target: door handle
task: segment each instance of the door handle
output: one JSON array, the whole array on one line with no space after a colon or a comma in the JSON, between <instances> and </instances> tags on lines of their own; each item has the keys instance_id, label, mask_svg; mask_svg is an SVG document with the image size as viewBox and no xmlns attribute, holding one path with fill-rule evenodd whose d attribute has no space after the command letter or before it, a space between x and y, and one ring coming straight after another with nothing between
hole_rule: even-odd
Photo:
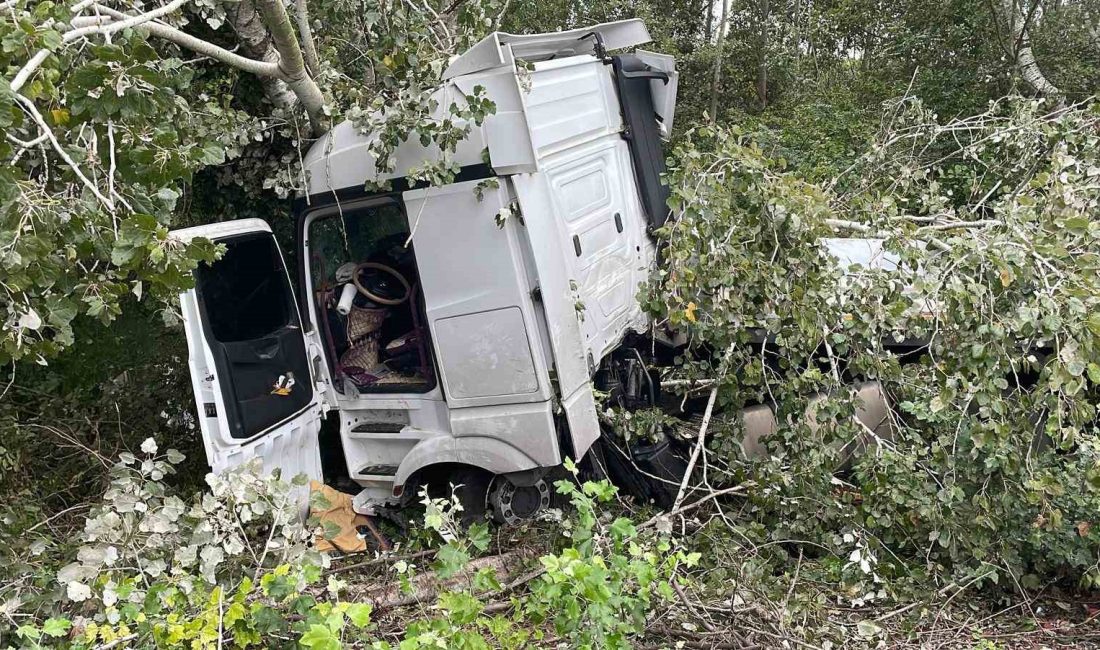
<instances>
[{"instance_id":1,"label":"door handle","mask_svg":"<svg viewBox=\"0 0 1100 650\"><path fill-rule=\"evenodd\" d=\"M666 72L650 69L639 71L624 71L620 73L624 78L631 79L654 79L662 81L666 86L669 82L669 76Z\"/></svg>"}]
</instances>

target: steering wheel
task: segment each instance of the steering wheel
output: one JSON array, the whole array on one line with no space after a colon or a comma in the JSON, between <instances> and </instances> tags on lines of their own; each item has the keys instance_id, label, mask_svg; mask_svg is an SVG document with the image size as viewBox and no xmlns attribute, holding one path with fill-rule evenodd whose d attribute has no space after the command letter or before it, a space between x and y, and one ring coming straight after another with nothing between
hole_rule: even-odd
<instances>
[{"instance_id":1,"label":"steering wheel","mask_svg":"<svg viewBox=\"0 0 1100 650\"><path fill-rule=\"evenodd\" d=\"M378 263L366 262L357 265L352 276L352 280L359 293L369 299L380 304L391 306L402 304L409 299L411 292L411 287L409 283L399 272L388 266ZM396 280L400 287L395 287L392 280ZM403 288L403 293L398 293L399 288Z\"/></svg>"}]
</instances>

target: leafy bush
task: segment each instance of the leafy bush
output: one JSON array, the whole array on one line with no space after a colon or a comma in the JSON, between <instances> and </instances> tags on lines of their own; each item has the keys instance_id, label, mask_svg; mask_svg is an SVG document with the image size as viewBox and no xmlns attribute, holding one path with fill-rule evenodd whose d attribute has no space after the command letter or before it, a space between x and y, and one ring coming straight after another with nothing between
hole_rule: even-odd
<instances>
[{"instance_id":1,"label":"leafy bush","mask_svg":"<svg viewBox=\"0 0 1100 650\"><path fill-rule=\"evenodd\" d=\"M700 558L676 548L667 539L639 531L628 518L606 521L599 509L616 491L607 482L582 484L563 479L556 486L575 506L575 517L562 520L564 548L539 560L543 568L505 589L492 565L474 566L473 556L489 549L489 531L484 523L463 527L458 499L433 499L424 494L425 526L439 541L432 580L424 582L408 560L394 559L392 569L403 597L394 601L326 573L330 559L310 549L315 523L303 524L299 507L306 481L302 476L289 483L263 473L258 461L206 479L210 489L187 503L167 486L183 456L171 448L162 453L151 437L142 444L140 454L123 453L111 470L112 478L102 504L91 510L72 560L57 569L46 563L24 577L5 607L15 624L0 632L22 647L213 647L227 642L239 647L301 646L321 650L364 644L383 650L392 646L371 616L375 607L436 603L432 608L414 610L398 636L402 649L424 647L519 648L552 634L576 647L629 647L628 639L642 632L653 606L672 596L671 582ZM519 591L530 582L530 593Z\"/></svg>"},{"instance_id":2,"label":"leafy bush","mask_svg":"<svg viewBox=\"0 0 1100 650\"><path fill-rule=\"evenodd\" d=\"M1100 104L1046 110L1041 101L1012 98L993 104L985 114L942 124L916 100L906 99L889 107L874 146L844 173L825 183L808 182L785 170L738 130L698 128L677 151L671 173L672 207L680 217L665 228L667 267L655 272L647 299L651 312L688 332L692 341L680 369L691 378L719 378L721 402L735 408L758 402L775 404L780 430L767 440L768 458L747 459L736 444L741 434L735 418L718 422L711 443L733 477L755 479L746 512L766 540L807 540L845 558L852 550L844 539L867 540L881 576L930 572L938 577L1035 585L1053 577L1100 585L1100 537L1091 531L1100 503L1100 441L1096 418L1100 390ZM855 406L842 386L859 377L881 380L892 398L895 435L863 455L850 476L837 476L842 446L869 434L849 418ZM840 269L820 240L839 231L878 239L896 262L881 268ZM909 337L925 343L904 357L889 347ZM802 415L813 394L825 395L814 422Z\"/></svg>"}]
</instances>

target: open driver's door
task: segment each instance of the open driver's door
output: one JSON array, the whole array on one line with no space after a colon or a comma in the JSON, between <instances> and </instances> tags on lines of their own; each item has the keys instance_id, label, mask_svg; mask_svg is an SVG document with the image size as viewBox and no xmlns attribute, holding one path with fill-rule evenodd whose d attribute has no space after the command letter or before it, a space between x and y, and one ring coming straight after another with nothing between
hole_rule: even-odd
<instances>
[{"instance_id":1,"label":"open driver's door","mask_svg":"<svg viewBox=\"0 0 1100 650\"><path fill-rule=\"evenodd\" d=\"M209 464L216 474L259 456L267 473L279 468L283 480L289 481L299 474L322 481L318 436L323 415L322 396L317 380L324 366L317 357L321 352L305 337L285 264L270 227L260 219L248 219L177 230L172 235L183 240L204 237L227 247L224 256L212 265L201 264L195 271L195 287L181 294L181 307L189 350L189 363L200 425Z\"/></svg>"}]
</instances>

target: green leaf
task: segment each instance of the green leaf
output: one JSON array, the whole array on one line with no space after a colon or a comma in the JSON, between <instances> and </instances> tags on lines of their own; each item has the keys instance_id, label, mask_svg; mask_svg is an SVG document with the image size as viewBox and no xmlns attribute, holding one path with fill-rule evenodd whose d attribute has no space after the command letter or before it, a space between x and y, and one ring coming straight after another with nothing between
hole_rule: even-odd
<instances>
[{"instance_id":1,"label":"green leaf","mask_svg":"<svg viewBox=\"0 0 1100 650\"><path fill-rule=\"evenodd\" d=\"M615 540L621 542L632 538L638 533L633 523L630 519L623 517L619 517L610 525L610 533Z\"/></svg>"},{"instance_id":2,"label":"green leaf","mask_svg":"<svg viewBox=\"0 0 1100 650\"><path fill-rule=\"evenodd\" d=\"M473 622L481 612L484 606L478 599L464 592L443 592L439 598L439 606L450 614L451 624L460 626Z\"/></svg>"},{"instance_id":3,"label":"green leaf","mask_svg":"<svg viewBox=\"0 0 1100 650\"><path fill-rule=\"evenodd\" d=\"M312 624L307 632L299 639L299 643L304 646L318 650L339 650L343 647L338 637L328 626L316 624Z\"/></svg>"},{"instance_id":4,"label":"green leaf","mask_svg":"<svg viewBox=\"0 0 1100 650\"><path fill-rule=\"evenodd\" d=\"M323 511L331 509L333 504L329 500L322 491L315 491L310 494L309 501L310 511Z\"/></svg>"},{"instance_id":5,"label":"green leaf","mask_svg":"<svg viewBox=\"0 0 1100 650\"><path fill-rule=\"evenodd\" d=\"M20 626L16 630L16 634L20 637L26 639L37 639L41 637L42 631L30 624L25 624Z\"/></svg>"},{"instance_id":6,"label":"green leaf","mask_svg":"<svg viewBox=\"0 0 1100 650\"><path fill-rule=\"evenodd\" d=\"M461 546L453 542L450 542L439 548L436 557L436 570L440 577L445 579L453 576L462 571L470 559L468 552Z\"/></svg>"},{"instance_id":7,"label":"green leaf","mask_svg":"<svg viewBox=\"0 0 1100 650\"><path fill-rule=\"evenodd\" d=\"M371 621L372 605L363 603L353 603L348 606L346 613L349 620L355 625L360 628L366 627Z\"/></svg>"},{"instance_id":8,"label":"green leaf","mask_svg":"<svg viewBox=\"0 0 1100 650\"><path fill-rule=\"evenodd\" d=\"M1094 362L1090 362L1087 367L1088 376L1091 381L1095 384L1100 384L1100 365Z\"/></svg>"},{"instance_id":9,"label":"green leaf","mask_svg":"<svg viewBox=\"0 0 1100 650\"><path fill-rule=\"evenodd\" d=\"M468 541L479 551L485 552L489 547L491 540L487 523L483 522L476 522L470 526L466 534Z\"/></svg>"},{"instance_id":10,"label":"green leaf","mask_svg":"<svg viewBox=\"0 0 1100 650\"><path fill-rule=\"evenodd\" d=\"M42 628L42 632L51 637L58 638L66 635L72 626L71 622L68 619L52 617L45 621Z\"/></svg>"}]
</instances>

